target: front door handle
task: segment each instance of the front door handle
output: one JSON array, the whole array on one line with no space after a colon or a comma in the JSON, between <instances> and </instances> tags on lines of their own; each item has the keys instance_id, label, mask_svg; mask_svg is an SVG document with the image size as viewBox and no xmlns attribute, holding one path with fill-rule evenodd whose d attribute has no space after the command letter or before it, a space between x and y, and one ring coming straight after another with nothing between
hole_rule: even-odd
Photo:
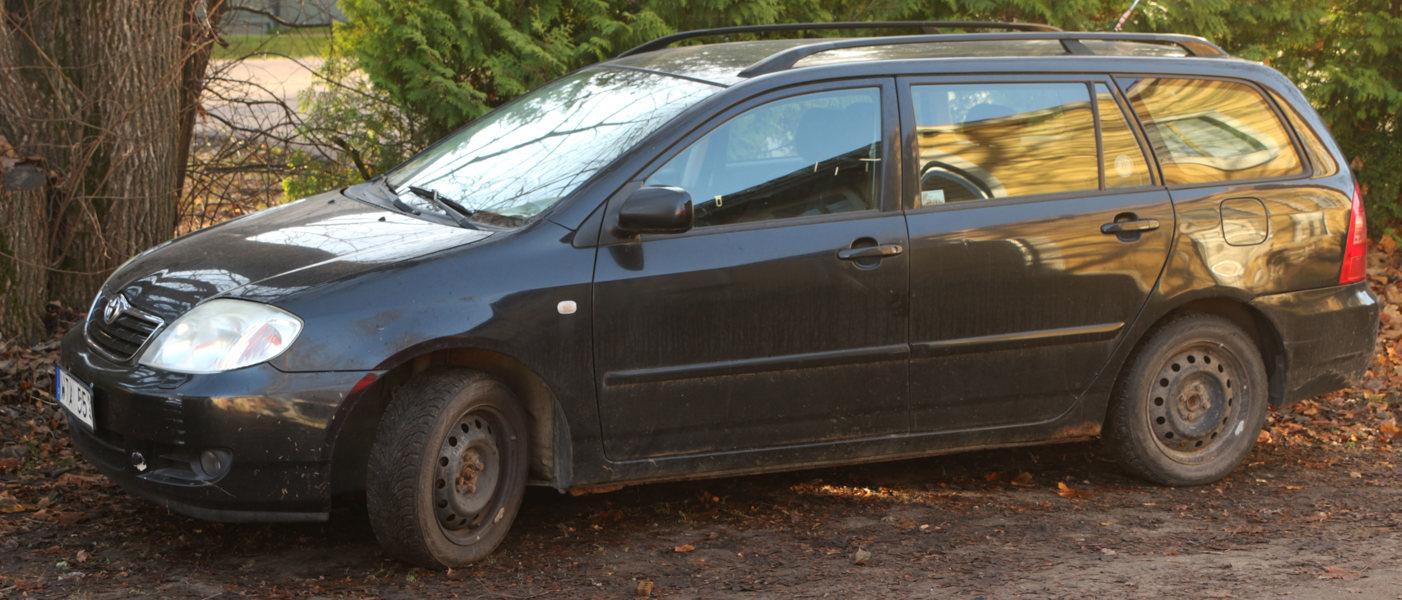
<instances>
[{"instance_id":1,"label":"front door handle","mask_svg":"<svg viewBox=\"0 0 1402 600\"><path fill-rule=\"evenodd\" d=\"M1148 218L1124 221L1118 221L1102 225L1100 229L1102 233L1119 235L1126 234L1135 234L1158 229L1160 227L1160 223L1157 219Z\"/></svg>"},{"instance_id":2,"label":"front door handle","mask_svg":"<svg viewBox=\"0 0 1402 600\"><path fill-rule=\"evenodd\" d=\"M837 252L837 257L842 260L856 260L876 258L884 258L898 255L903 252L903 246L899 244L887 244L881 245L842 249Z\"/></svg>"}]
</instances>

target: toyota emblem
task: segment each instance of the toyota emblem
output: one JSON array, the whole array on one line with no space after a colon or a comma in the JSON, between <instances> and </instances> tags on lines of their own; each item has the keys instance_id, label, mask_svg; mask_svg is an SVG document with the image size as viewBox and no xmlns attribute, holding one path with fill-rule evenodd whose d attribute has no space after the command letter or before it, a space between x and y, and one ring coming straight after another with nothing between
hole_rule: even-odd
<instances>
[{"instance_id":1,"label":"toyota emblem","mask_svg":"<svg viewBox=\"0 0 1402 600\"><path fill-rule=\"evenodd\" d=\"M122 295L118 295L107 302L103 310L103 318L105 323L109 325L111 324L131 307L129 301Z\"/></svg>"}]
</instances>

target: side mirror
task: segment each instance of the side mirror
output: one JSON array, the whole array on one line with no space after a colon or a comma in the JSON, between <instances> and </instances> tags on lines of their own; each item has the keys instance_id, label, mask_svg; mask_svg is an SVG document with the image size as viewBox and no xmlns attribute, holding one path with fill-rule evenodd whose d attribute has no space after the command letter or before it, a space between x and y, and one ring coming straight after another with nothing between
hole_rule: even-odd
<instances>
[{"instance_id":1,"label":"side mirror","mask_svg":"<svg viewBox=\"0 0 1402 600\"><path fill-rule=\"evenodd\" d=\"M693 205L689 193L685 190L677 187L663 186L641 188L631 194L623 203L618 214L618 229L627 233L680 233L690 230L693 225Z\"/></svg>"}]
</instances>

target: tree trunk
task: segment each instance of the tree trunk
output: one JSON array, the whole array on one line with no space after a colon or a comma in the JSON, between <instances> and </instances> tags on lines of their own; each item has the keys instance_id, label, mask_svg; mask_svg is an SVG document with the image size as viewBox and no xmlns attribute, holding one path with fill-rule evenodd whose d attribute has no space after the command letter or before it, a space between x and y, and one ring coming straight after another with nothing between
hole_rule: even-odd
<instances>
[{"instance_id":1,"label":"tree trunk","mask_svg":"<svg viewBox=\"0 0 1402 600\"><path fill-rule=\"evenodd\" d=\"M0 193L0 340L5 340L7 335L23 341L31 341L43 335L43 306L32 299L44 297L47 257L44 240L46 232L43 227L44 200L42 190L10 190ZM0 160L0 169L5 163Z\"/></svg>"},{"instance_id":2,"label":"tree trunk","mask_svg":"<svg viewBox=\"0 0 1402 600\"><path fill-rule=\"evenodd\" d=\"M216 36L217 24L221 22L228 10L229 5L226 0L208 0L204 2L195 1L187 2L183 8L181 36L183 59L179 103L180 111L180 126L177 142L178 163L181 167L177 182L177 196L183 197L195 122L198 117L200 98L204 90L205 78Z\"/></svg>"},{"instance_id":3,"label":"tree trunk","mask_svg":"<svg viewBox=\"0 0 1402 600\"><path fill-rule=\"evenodd\" d=\"M100 283L127 258L170 237L175 229L179 194L194 111L213 32L204 16L222 13L222 0L5 0L0 11L0 137L8 141L10 158L42 166L50 175L45 186L28 192L7 191L0 194L0 300L4 300L0 335L31 342L41 333L37 319L50 299L71 307L86 307ZM33 269L44 269L36 285Z\"/></svg>"}]
</instances>

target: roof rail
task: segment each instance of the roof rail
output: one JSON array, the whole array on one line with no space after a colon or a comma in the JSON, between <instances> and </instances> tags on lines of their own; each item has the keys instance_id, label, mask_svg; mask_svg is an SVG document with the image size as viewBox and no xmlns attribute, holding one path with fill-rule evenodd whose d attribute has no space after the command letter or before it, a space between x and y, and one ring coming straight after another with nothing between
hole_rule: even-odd
<instances>
[{"instance_id":1,"label":"roof rail","mask_svg":"<svg viewBox=\"0 0 1402 600\"><path fill-rule=\"evenodd\" d=\"M1080 42L1087 41L1119 41L1170 44L1183 48L1191 57L1224 57L1230 55L1214 44L1200 37L1174 34L1112 33L1102 32L1061 32L1032 31L1026 32L898 36L879 38L839 39L794 47L776 53L739 72L740 77L753 77L790 69L801 59L823 52L849 48L939 42L1001 41L1058 40L1069 54L1094 55L1094 51Z\"/></svg>"},{"instance_id":2,"label":"roof rail","mask_svg":"<svg viewBox=\"0 0 1402 600\"><path fill-rule=\"evenodd\" d=\"M938 33L944 28L965 29L999 29L1032 32L1060 32L1059 28L1042 24L1014 22L968 21L875 21L863 22L808 23L738 26L681 32L652 40L622 53L617 57L624 57L665 48L679 41L703 37L737 34L823 30L902 29L917 28L931 30L926 33Z\"/></svg>"}]
</instances>

